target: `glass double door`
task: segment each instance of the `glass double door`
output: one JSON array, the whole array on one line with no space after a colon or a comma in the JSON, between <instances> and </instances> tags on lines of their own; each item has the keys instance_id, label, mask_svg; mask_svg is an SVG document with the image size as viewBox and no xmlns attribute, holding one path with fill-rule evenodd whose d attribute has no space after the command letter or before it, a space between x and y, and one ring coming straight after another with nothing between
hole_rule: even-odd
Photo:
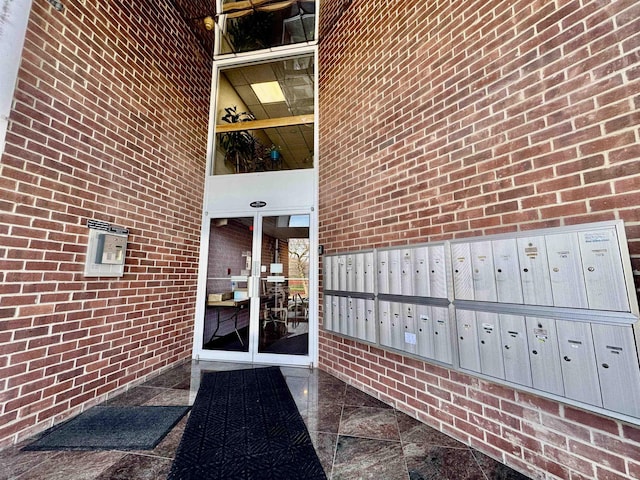
<instances>
[{"instance_id":1,"label":"glass double door","mask_svg":"<svg viewBox=\"0 0 640 480\"><path fill-rule=\"evenodd\" d=\"M201 358L246 362L308 365L310 356L309 262L310 258L309 214L258 214L241 217L212 218L210 223L206 286L206 305L204 309L201 344Z\"/></svg>"}]
</instances>

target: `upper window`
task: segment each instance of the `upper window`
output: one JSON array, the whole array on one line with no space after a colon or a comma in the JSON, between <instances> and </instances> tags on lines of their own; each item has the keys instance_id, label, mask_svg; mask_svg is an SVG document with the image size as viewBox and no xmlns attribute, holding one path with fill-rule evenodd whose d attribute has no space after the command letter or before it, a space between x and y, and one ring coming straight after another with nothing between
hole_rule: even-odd
<instances>
[{"instance_id":1,"label":"upper window","mask_svg":"<svg viewBox=\"0 0 640 480\"><path fill-rule=\"evenodd\" d=\"M316 0L223 0L217 20L218 36L216 54L221 55L257 51L290 44L313 42L316 37Z\"/></svg>"}]
</instances>

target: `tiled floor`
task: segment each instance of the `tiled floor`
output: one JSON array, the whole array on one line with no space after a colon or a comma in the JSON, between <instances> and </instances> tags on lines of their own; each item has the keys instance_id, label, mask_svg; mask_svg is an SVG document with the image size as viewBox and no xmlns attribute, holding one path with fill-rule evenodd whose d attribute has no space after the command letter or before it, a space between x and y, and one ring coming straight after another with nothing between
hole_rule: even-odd
<instances>
[{"instance_id":1,"label":"tiled floor","mask_svg":"<svg viewBox=\"0 0 640 480\"><path fill-rule=\"evenodd\" d=\"M409 417L323 372L294 368L281 368L310 433L320 459L330 480L374 479L379 480L459 480L468 479L487 480L496 479L507 480L526 479L522 475ZM186 423L186 416L154 450L130 452L120 451L75 451L21 452L19 446L0 451L0 480L146 480L165 479ZM108 401L107 405L189 405L193 403L202 371L248 367L229 364L201 362L177 367L150 381Z\"/></svg>"}]
</instances>

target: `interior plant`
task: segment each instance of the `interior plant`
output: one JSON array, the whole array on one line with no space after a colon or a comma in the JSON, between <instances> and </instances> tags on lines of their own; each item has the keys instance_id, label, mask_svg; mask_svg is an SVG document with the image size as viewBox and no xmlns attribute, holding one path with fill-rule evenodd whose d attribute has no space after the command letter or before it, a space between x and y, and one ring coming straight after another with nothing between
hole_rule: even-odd
<instances>
[{"instance_id":1,"label":"interior plant","mask_svg":"<svg viewBox=\"0 0 640 480\"><path fill-rule=\"evenodd\" d=\"M219 140L221 146L225 151L225 162L234 168L236 173L254 171L253 163L256 153L258 145L257 139L247 130L239 130L222 133ZM221 119L222 121L233 124L242 122L255 120L255 116L247 112L238 112L237 106L224 108L225 114Z\"/></svg>"}]
</instances>

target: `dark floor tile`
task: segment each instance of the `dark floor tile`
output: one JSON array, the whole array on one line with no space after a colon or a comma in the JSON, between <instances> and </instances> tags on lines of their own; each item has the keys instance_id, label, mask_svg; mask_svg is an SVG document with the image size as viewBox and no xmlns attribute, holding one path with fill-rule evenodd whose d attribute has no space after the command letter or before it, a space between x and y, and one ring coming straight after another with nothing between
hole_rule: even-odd
<instances>
[{"instance_id":1,"label":"dark floor tile","mask_svg":"<svg viewBox=\"0 0 640 480\"><path fill-rule=\"evenodd\" d=\"M309 431L338 434L342 413L342 405L338 404L327 404L316 405L300 411L302 417Z\"/></svg>"},{"instance_id":2,"label":"dark floor tile","mask_svg":"<svg viewBox=\"0 0 640 480\"><path fill-rule=\"evenodd\" d=\"M406 443L403 448L410 480L486 480L470 449L449 448L424 444Z\"/></svg>"},{"instance_id":3,"label":"dark floor tile","mask_svg":"<svg viewBox=\"0 0 640 480\"><path fill-rule=\"evenodd\" d=\"M152 387L139 386L107 400L103 405L114 406L141 406L146 404L150 400L164 391L164 389Z\"/></svg>"},{"instance_id":4,"label":"dark floor tile","mask_svg":"<svg viewBox=\"0 0 640 480\"><path fill-rule=\"evenodd\" d=\"M387 441L352 437L340 435L337 440L336 455L331 480L362 480L366 479L379 480L407 480L408 476L400 442Z\"/></svg>"},{"instance_id":5,"label":"dark floor tile","mask_svg":"<svg viewBox=\"0 0 640 480\"><path fill-rule=\"evenodd\" d=\"M335 434L316 432L310 431L310 436L315 449L327 477L327 478L331 478L332 467L335 455L336 445L338 436Z\"/></svg>"},{"instance_id":6,"label":"dark floor tile","mask_svg":"<svg viewBox=\"0 0 640 480\"><path fill-rule=\"evenodd\" d=\"M172 388L178 385L182 385L186 380L190 379L191 373L191 363L187 363L173 368L148 381L143 384L145 386L168 388Z\"/></svg>"},{"instance_id":7,"label":"dark floor tile","mask_svg":"<svg viewBox=\"0 0 640 480\"><path fill-rule=\"evenodd\" d=\"M125 454L121 452L111 451L64 451L35 466L19 477L20 480L95 480L100 474L119 461Z\"/></svg>"},{"instance_id":8,"label":"dark floor tile","mask_svg":"<svg viewBox=\"0 0 640 480\"><path fill-rule=\"evenodd\" d=\"M365 407L356 407L344 406L339 433L345 435L386 440L400 441L399 432L395 412L393 409Z\"/></svg>"},{"instance_id":9,"label":"dark floor tile","mask_svg":"<svg viewBox=\"0 0 640 480\"><path fill-rule=\"evenodd\" d=\"M172 389L159 389L159 393L144 403L147 406L189 406L194 401L190 397L190 393L188 390Z\"/></svg>"},{"instance_id":10,"label":"dark floor tile","mask_svg":"<svg viewBox=\"0 0 640 480\"><path fill-rule=\"evenodd\" d=\"M165 480L171 468L172 460L158 457L154 457L132 454L127 454L116 463L94 479L97 480Z\"/></svg>"},{"instance_id":11,"label":"dark floor tile","mask_svg":"<svg viewBox=\"0 0 640 480\"><path fill-rule=\"evenodd\" d=\"M372 396L353 387L348 384L345 394L344 404L351 406L362 406L367 407L386 408L391 409L392 407L377 399Z\"/></svg>"},{"instance_id":12,"label":"dark floor tile","mask_svg":"<svg viewBox=\"0 0 640 480\"><path fill-rule=\"evenodd\" d=\"M346 384L342 383L326 382L318 382L318 402L327 403L333 403L341 405L344 403L345 394L346 390Z\"/></svg>"},{"instance_id":13,"label":"dark floor tile","mask_svg":"<svg viewBox=\"0 0 640 480\"><path fill-rule=\"evenodd\" d=\"M401 412L397 412L397 420L401 438L404 443L415 443L454 448L460 448L467 449L466 445L451 437L438 431L431 427Z\"/></svg>"},{"instance_id":14,"label":"dark floor tile","mask_svg":"<svg viewBox=\"0 0 640 480\"><path fill-rule=\"evenodd\" d=\"M476 450L472 450L472 453L476 459L480 467L489 480L528 480L529 477L520 473L482 453Z\"/></svg>"},{"instance_id":15,"label":"dark floor tile","mask_svg":"<svg viewBox=\"0 0 640 480\"><path fill-rule=\"evenodd\" d=\"M10 447L0 451L0 480L8 480L16 478L20 475L28 471L34 467L54 457L60 453L56 451L29 451L21 452L19 449L31 442L26 442L17 446Z\"/></svg>"}]
</instances>

